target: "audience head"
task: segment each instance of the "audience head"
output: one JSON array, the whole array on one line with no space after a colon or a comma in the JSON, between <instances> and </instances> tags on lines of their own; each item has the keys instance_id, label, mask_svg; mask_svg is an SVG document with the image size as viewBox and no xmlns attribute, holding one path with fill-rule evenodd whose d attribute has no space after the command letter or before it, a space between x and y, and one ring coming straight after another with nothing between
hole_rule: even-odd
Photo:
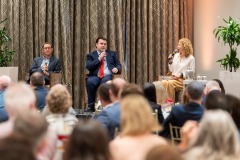
<instances>
[{"instance_id":1,"label":"audience head","mask_svg":"<svg viewBox=\"0 0 240 160\"><path fill-rule=\"evenodd\" d=\"M39 72L35 72L31 75L30 80L30 85L35 86L43 86L45 83L45 79L43 74Z\"/></svg>"},{"instance_id":2,"label":"audience head","mask_svg":"<svg viewBox=\"0 0 240 160\"><path fill-rule=\"evenodd\" d=\"M104 83L100 85L98 89L98 93L99 99L100 100L103 107L105 106L105 103L107 105L111 103L111 100L109 95L110 85L109 83Z\"/></svg>"},{"instance_id":3,"label":"audience head","mask_svg":"<svg viewBox=\"0 0 240 160\"><path fill-rule=\"evenodd\" d=\"M8 87L12 84L11 78L10 77L6 75L2 75L1 77L0 75L0 91L7 88Z\"/></svg>"},{"instance_id":4,"label":"audience head","mask_svg":"<svg viewBox=\"0 0 240 160\"><path fill-rule=\"evenodd\" d=\"M165 88L162 84L161 81L156 81L152 83L155 85L156 91L156 96L157 102L158 104L162 104L166 103L168 98L167 93Z\"/></svg>"},{"instance_id":5,"label":"audience head","mask_svg":"<svg viewBox=\"0 0 240 160\"><path fill-rule=\"evenodd\" d=\"M230 113L238 129L240 129L240 100L236 97L232 95L228 95L227 93L226 97L226 101L230 109Z\"/></svg>"},{"instance_id":6,"label":"audience head","mask_svg":"<svg viewBox=\"0 0 240 160\"><path fill-rule=\"evenodd\" d=\"M190 40L186 38L183 38L179 40L178 45L182 46L185 52L185 57L189 57L188 56L193 54L193 49L192 44Z\"/></svg>"},{"instance_id":7,"label":"audience head","mask_svg":"<svg viewBox=\"0 0 240 160\"><path fill-rule=\"evenodd\" d=\"M50 89L49 93L46 98L46 102L47 106L49 109L51 113L67 113L68 111L68 110L72 104L72 100L71 96L66 87L60 84L56 84Z\"/></svg>"},{"instance_id":8,"label":"audience head","mask_svg":"<svg viewBox=\"0 0 240 160\"><path fill-rule=\"evenodd\" d=\"M205 95L206 95L212 91L215 90L213 91L217 91L221 92L221 89L218 83L218 82L212 80L210 81L209 81L206 83L205 90L204 89Z\"/></svg>"},{"instance_id":9,"label":"audience head","mask_svg":"<svg viewBox=\"0 0 240 160\"><path fill-rule=\"evenodd\" d=\"M186 94L190 101L193 100L193 101L196 100L201 100L202 96L203 98L204 89L204 85L201 83L197 81L192 81L194 82L189 83L186 88Z\"/></svg>"},{"instance_id":10,"label":"audience head","mask_svg":"<svg viewBox=\"0 0 240 160\"><path fill-rule=\"evenodd\" d=\"M204 106L207 110L210 110L221 109L229 112L230 110L230 108L227 100L225 95L218 91L211 91L208 95L207 93L206 100Z\"/></svg>"},{"instance_id":11,"label":"audience head","mask_svg":"<svg viewBox=\"0 0 240 160\"><path fill-rule=\"evenodd\" d=\"M68 144L65 152L64 159L67 160L84 159L105 160L109 160L110 158L110 152L108 146L109 141L106 130L105 129L101 124L96 121L90 120L86 120L88 121L80 121L76 127L74 129L70 137L69 138Z\"/></svg>"},{"instance_id":12,"label":"audience head","mask_svg":"<svg viewBox=\"0 0 240 160\"><path fill-rule=\"evenodd\" d=\"M45 118L38 112L34 110L19 115L16 119L14 123L13 130L13 134L23 138L24 139L28 140L36 152L38 152L43 146L43 140L46 134L48 128L48 124Z\"/></svg>"},{"instance_id":13,"label":"audience head","mask_svg":"<svg viewBox=\"0 0 240 160\"><path fill-rule=\"evenodd\" d=\"M120 99L120 93L122 89L127 82L122 78L116 78L112 80L109 93L111 101L114 102Z\"/></svg>"},{"instance_id":14,"label":"audience head","mask_svg":"<svg viewBox=\"0 0 240 160\"><path fill-rule=\"evenodd\" d=\"M33 149L32 149L30 144L28 141L18 138L20 137L15 137L11 136L0 140L0 150L1 160L18 160L16 159L23 160L33 160L37 159L34 157Z\"/></svg>"},{"instance_id":15,"label":"audience head","mask_svg":"<svg viewBox=\"0 0 240 160\"><path fill-rule=\"evenodd\" d=\"M143 87L144 93L145 98L151 102L155 102L156 104L156 89L153 83L146 82L148 83L145 83Z\"/></svg>"},{"instance_id":16,"label":"audience head","mask_svg":"<svg viewBox=\"0 0 240 160\"><path fill-rule=\"evenodd\" d=\"M218 79L213 79L213 81L216 81L218 83L222 93L225 94L225 89L223 83Z\"/></svg>"},{"instance_id":17,"label":"audience head","mask_svg":"<svg viewBox=\"0 0 240 160\"><path fill-rule=\"evenodd\" d=\"M125 97L121 100L121 130L121 136L129 135L133 136L134 135L140 135L160 130L161 128L158 124L158 123L154 118L151 107L150 108L149 102L142 96L137 94L133 94Z\"/></svg>"},{"instance_id":18,"label":"audience head","mask_svg":"<svg viewBox=\"0 0 240 160\"><path fill-rule=\"evenodd\" d=\"M5 102L5 108L10 118L13 117L17 117L20 113L29 111L31 109L36 109L35 102L36 102L36 98L33 90L26 84L22 82L19 82L7 88L4 98Z\"/></svg>"},{"instance_id":19,"label":"audience head","mask_svg":"<svg viewBox=\"0 0 240 160\"><path fill-rule=\"evenodd\" d=\"M191 151L192 149L192 155L189 155L189 159L191 157L196 157L194 158L198 160L201 159L234 159L233 157L237 156L239 153L240 146L239 145L239 135L236 127L230 115L226 111L220 110L216 110L212 111L209 111L205 113L199 125L198 131L196 136L194 137L190 143L189 150Z\"/></svg>"},{"instance_id":20,"label":"audience head","mask_svg":"<svg viewBox=\"0 0 240 160\"><path fill-rule=\"evenodd\" d=\"M127 96L128 95L136 94L141 95L143 96L143 92L142 88L138 85L133 83L129 83L125 84L121 92L121 98L123 98Z\"/></svg>"},{"instance_id":21,"label":"audience head","mask_svg":"<svg viewBox=\"0 0 240 160\"><path fill-rule=\"evenodd\" d=\"M159 145L152 148L148 153L145 160L182 160L181 155L177 149L175 147L168 144L166 145Z\"/></svg>"}]
</instances>

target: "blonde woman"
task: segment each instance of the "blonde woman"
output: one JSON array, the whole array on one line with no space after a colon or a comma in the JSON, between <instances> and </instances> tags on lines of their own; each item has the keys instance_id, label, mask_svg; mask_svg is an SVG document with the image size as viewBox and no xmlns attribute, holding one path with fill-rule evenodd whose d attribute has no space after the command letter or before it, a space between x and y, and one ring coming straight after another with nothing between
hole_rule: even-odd
<instances>
[{"instance_id":1,"label":"blonde woman","mask_svg":"<svg viewBox=\"0 0 240 160\"><path fill-rule=\"evenodd\" d=\"M156 89L156 93L157 103L160 105L165 104L167 102L168 98L167 93L165 88L161 82L162 81L154 81L153 84L154 84Z\"/></svg>"},{"instance_id":2,"label":"blonde woman","mask_svg":"<svg viewBox=\"0 0 240 160\"><path fill-rule=\"evenodd\" d=\"M157 135L152 134L154 131L158 131L162 128L158 124L158 122L154 119L151 108L148 102L142 95L129 95L125 97L121 100L121 131L120 136L116 138L111 142L110 147L111 153L113 157L113 160L134 160L132 159L140 160L144 160L146 155L151 148L158 145L162 144L166 144L165 140Z\"/></svg>"},{"instance_id":3,"label":"blonde woman","mask_svg":"<svg viewBox=\"0 0 240 160\"><path fill-rule=\"evenodd\" d=\"M188 160L235 160L240 159L239 152L240 151L239 136L237 129L230 115L226 111L220 110L215 110L213 111L207 111L204 116L198 128L195 136L190 142L188 149L184 155L185 159Z\"/></svg>"},{"instance_id":4,"label":"blonde woman","mask_svg":"<svg viewBox=\"0 0 240 160\"><path fill-rule=\"evenodd\" d=\"M173 100L174 102L175 100L175 92L183 89L183 80L186 76L186 72L188 68L191 68L191 70L195 71L195 59L193 56L193 50L192 45L189 39L185 38L183 38L179 40L177 48L178 52L173 56L171 53L168 58L168 63L169 69L172 73L172 79L170 80L163 80L162 83L164 87L165 87L168 94L168 98Z\"/></svg>"}]
</instances>

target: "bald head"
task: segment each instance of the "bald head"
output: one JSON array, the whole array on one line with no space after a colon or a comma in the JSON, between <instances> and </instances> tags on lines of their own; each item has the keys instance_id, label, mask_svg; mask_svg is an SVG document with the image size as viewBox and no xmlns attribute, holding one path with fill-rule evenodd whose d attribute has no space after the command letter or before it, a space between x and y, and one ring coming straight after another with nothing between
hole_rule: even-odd
<instances>
[{"instance_id":1,"label":"bald head","mask_svg":"<svg viewBox=\"0 0 240 160\"><path fill-rule=\"evenodd\" d=\"M1 76L0 77L0 90L4 89L5 88L6 88L12 84L11 78L9 76L5 75Z\"/></svg>"},{"instance_id":2,"label":"bald head","mask_svg":"<svg viewBox=\"0 0 240 160\"><path fill-rule=\"evenodd\" d=\"M124 86L127 82L122 78L115 78L114 80L113 78L110 88L111 93L110 91L110 97L113 102L117 100L118 99L120 98L118 96L120 91L122 90Z\"/></svg>"}]
</instances>

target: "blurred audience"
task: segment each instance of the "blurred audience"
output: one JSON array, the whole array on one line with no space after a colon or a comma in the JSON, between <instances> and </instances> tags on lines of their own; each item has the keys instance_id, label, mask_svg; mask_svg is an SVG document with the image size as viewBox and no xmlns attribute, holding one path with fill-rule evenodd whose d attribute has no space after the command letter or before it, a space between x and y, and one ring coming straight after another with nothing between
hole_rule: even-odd
<instances>
[{"instance_id":1,"label":"blurred audience","mask_svg":"<svg viewBox=\"0 0 240 160\"><path fill-rule=\"evenodd\" d=\"M144 84L143 89L145 98L148 100L153 111L154 112L158 111L157 112L157 115L159 123L160 124L162 124L164 119L162 112L162 110L161 105L157 104L156 97L156 89L153 83L150 83L148 82Z\"/></svg>"},{"instance_id":2,"label":"blurred audience","mask_svg":"<svg viewBox=\"0 0 240 160\"><path fill-rule=\"evenodd\" d=\"M109 160L112 158L111 157L108 145L109 141L106 130L105 129L101 124L97 122L92 120L87 120L89 121L80 121L76 127L74 129L70 137L69 138L66 150L64 156L64 160L75 160L79 159L86 160Z\"/></svg>"},{"instance_id":3,"label":"blurred audience","mask_svg":"<svg viewBox=\"0 0 240 160\"><path fill-rule=\"evenodd\" d=\"M4 101L4 97L7 87L9 87L12 83L11 78L9 76L3 75L4 76L0 76L0 123L8 120L8 115L5 109Z\"/></svg>"},{"instance_id":4,"label":"blurred audience","mask_svg":"<svg viewBox=\"0 0 240 160\"><path fill-rule=\"evenodd\" d=\"M221 91L224 95L225 93L225 89L223 84L222 81L221 81L218 79L213 79L213 81L216 81L219 85L220 89L221 87Z\"/></svg>"},{"instance_id":5,"label":"blurred audience","mask_svg":"<svg viewBox=\"0 0 240 160\"><path fill-rule=\"evenodd\" d=\"M204 107L208 110L210 110L221 109L229 112L230 111L229 102L227 100L225 95L220 92L216 91L217 92L213 91L209 93L206 97L205 104L204 102Z\"/></svg>"},{"instance_id":6,"label":"blurred audience","mask_svg":"<svg viewBox=\"0 0 240 160\"><path fill-rule=\"evenodd\" d=\"M190 142L188 148L183 157L187 160L236 160L240 158L239 153L240 146L239 145L239 137L237 129L230 115L226 111L220 110L215 110L213 111L207 111L204 115L198 128L196 134Z\"/></svg>"},{"instance_id":7,"label":"blurred audience","mask_svg":"<svg viewBox=\"0 0 240 160\"><path fill-rule=\"evenodd\" d=\"M128 95L124 97L121 101L121 131L120 135L113 140L110 144L110 149L114 160L134 160L132 159L140 160L144 160L146 155L152 147L162 144L166 144L165 140L157 135L152 134L152 132L158 131L162 128L154 118L149 104L146 99L142 96L138 94L131 94L133 95Z\"/></svg>"}]
</instances>

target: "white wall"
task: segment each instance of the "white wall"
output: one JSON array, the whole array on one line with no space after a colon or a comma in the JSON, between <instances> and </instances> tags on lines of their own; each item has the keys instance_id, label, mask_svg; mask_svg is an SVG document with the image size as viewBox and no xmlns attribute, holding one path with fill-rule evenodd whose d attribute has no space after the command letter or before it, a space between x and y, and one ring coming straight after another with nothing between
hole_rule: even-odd
<instances>
[{"instance_id":1,"label":"white wall","mask_svg":"<svg viewBox=\"0 0 240 160\"><path fill-rule=\"evenodd\" d=\"M222 19L217 17L219 16L223 18L228 18L230 16L235 19L236 18L240 18L240 14L239 10L240 4L240 0L194 0L194 55L196 59L196 74L206 74L208 79L219 78L219 71L224 70L223 67L220 67L220 64L216 62L219 59L223 58L229 50L228 46L224 46L222 43L218 43L217 39L215 39L213 32L214 28L220 25L225 25ZM238 58L240 53L240 46L238 49Z\"/></svg>"}]
</instances>

